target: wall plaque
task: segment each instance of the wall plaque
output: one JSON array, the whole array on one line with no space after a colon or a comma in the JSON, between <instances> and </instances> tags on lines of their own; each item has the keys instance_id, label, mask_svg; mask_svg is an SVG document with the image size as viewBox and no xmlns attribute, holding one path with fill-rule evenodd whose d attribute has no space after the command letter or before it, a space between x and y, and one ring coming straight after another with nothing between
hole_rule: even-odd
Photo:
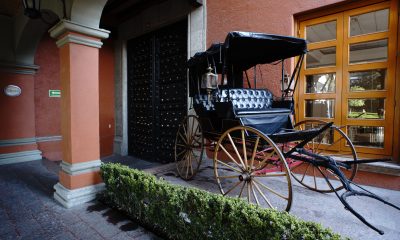
<instances>
[{"instance_id":1,"label":"wall plaque","mask_svg":"<svg viewBox=\"0 0 400 240\"><path fill-rule=\"evenodd\" d=\"M19 86L13 85L9 85L4 88L4 93L6 96L15 97L20 96L22 92L21 88Z\"/></svg>"}]
</instances>

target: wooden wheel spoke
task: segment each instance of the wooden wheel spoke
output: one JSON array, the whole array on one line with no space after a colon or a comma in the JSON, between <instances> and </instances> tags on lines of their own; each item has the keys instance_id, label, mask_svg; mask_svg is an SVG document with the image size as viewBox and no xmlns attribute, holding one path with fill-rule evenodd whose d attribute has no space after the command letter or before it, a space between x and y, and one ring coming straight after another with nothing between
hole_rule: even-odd
<instances>
[{"instance_id":1,"label":"wooden wheel spoke","mask_svg":"<svg viewBox=\"0 0 400 240\"><path fill-rule=\"evenodd\" d=\"M318 150L320 145L328 132L327 130L326 130L323 135L321 139L318 144L316 149Z\"/></svg>"},{"instance_id":2,"label":"wooden wheel spoke","mask_svg":"<svg viewBox=\"0 0 400 240\"><path fill-rule=\"evenodd\" d=\"M315 173L315 167L313 166L312 170L313 168L313 177L314 181L315 189L317 189L317 183Z\"/></svg>"},{"instance_id":3,"label":"wooden wheel spoke","mask_svg":"<svg viewBox=\"0 0 400 240\"><path fill-rule=\"evenodd\" d=\"M291 171L292 171L305 163L306 162L301 162L301 163L297 165L292 168L291 167Z\"/></svg>"},{"instance_id":4,"label":"wooden wheel spoke","mask_svg":"<svg viewBox=\"0 0 400 240\"><path fill-rule=\"evenodd\" d=\"M191 151L191 155L193 156L197 163L200 163L200 156L196 156L193 151Z\"/></svg>"},{"instance_id":5,"label":"wooden wheel spoke","mask_svg":"<svg viewBox=\"0 0 400 240\"><path fill-rule=\"evenodd\" d=\"M257 191L258 191L265 201L269 206L270 208L274 208L271 203L261 190L258 185L254 182L253 183L253 184L255 187Z\"/></svg>"},{"instance_id":6,"label":"wooden wheel spoke","mask_svg":"<svg viewBox=\"0 0 400 240\"><path fill-rule=\"evenodd\" d=\"M255 179L253 179L256 183L260 185L272 193L286 200L290 199L289 198L284 196L281 194L270 188L264 184Z\"/></svg>"},{"instance_id":7,"label":"wooden wheel spoke","mask_svg":"<svg viewBox=\"0 0 400 240\"><path fill-rule=\"evenodd\" d=\"M184 132L185 137L184 140L185 138L185 143L187 143L189 139L188 138L187 126L188 126L187 120L186 122L182 124L182 128Z\"/></svg>"},{"instance_id":8,"label":"wooden wheel spoke","mask_svg":"<svg viewBox=\"0 0 400 240\"><path fill-rule=\"evenodd\" d=\"M186 163L187 159L186 158L188 153L189 152L185 151L185 154L181 161L178 161L177 166L178 169L183 170L184 170ZM181 172L180 170L179 172Z\"/></svg>"},{"instance_id":9,"label":"wooden wheel spoke","mask_svg":"<svg viewBox=\"0 0 400 240\"><path fill-rule=\"evenodd\" d=\"M216 160L217 162L227 167L232 170L241 174L243 171L239 169L233 167L228 164L225 163L217 159Z\"/></svg>"},{"instance_id":10,"label":"wooden wheel spoke","mask_svg":"<svg viewBox=\"0 0 400 240\"><path fill-rule=\"evenodd\" d=\"M320 150L321 151L319 151L315 153L319 154L323 151L328 151L335 145L341 141L344 137L342 135L341 137L332 143L330 144L325 144L329 146L325 148Z\"/></svg>"},{"instance_id":11,"label":"wooden wheel spoke","mask_svg":"<svg viewBox=\"0 0 400 240\"><path fill-rule=\"evenodd\" d=\"M254 163L254 159L257 152L259 142L260 138L260 136L257 136L256 142L255 142L251 158L250 166L250 170L252 170Z\"/></svg>"},{"instance_id":12,"label":"wooden wheel spoke","mask_svg":"<svg viewBox=\"0 0 400 240\"><path fill-rule=\"evenodd\" d=\"M238 196L240 198L241 198L243 191L244 188L246 184L245 180L243 183L243 185Z\"/></svg>"},{"instance_id":13,"label":"wooden wheel spoke","mask_svg":"<svg viewBox=\"0 0 400 240\"><path fill-rule=\"evenodd\" d=\"M229 133L227 135L230 142L234 149L237 156L238 156L239 160L243 167L244 170L246 165L244 163L242 158L239 153L235 143L234 142L232 138Z\"/></svg>"},{"instance_id":14,"label":"wooden wheel spoke","mask_svg":"<svg viewBox=\"0 0 400 240\"><path fill-rule=\"evenodd\" d=\"M264 156L264 157L263 161L259 162L258 166L261 167L265 164L266 161L271 160L268 158L272 157L275 152L275 150L273 150L268 156Z\"/></svg>"},{"instance_id":15,"label":"wooden wheel spoke","mask_svg":"<svg viewBox=\"0 0 400 240\"><path fill-rule=\"evenodd\" d=\"M241 166L231 155L220 143L219 146L230 159L242 170L244 171L243 165Z\"/></svg>"},{"instance_id":16,"label":"wooden wheel spoke","mask_svg":"<svg viewBox=\"0 0 400 240\"><path fill-rule=\"evenodd\" d=\"M176 157L180 156L182 153L186 152L186 149L183 150L177 154L176 153Z\"/></svg>"},{"instance_id":17,"label":"wooden wheel spoke","mask_svg":"<svg viewBox=\"0 0 400 240\"><path fill-rule=\"evenodd\" d=\"M243 129L241 129L242 143L243 152L244 160L244 165L245 169L248 169L247 154L246 147L246 143L245 134Z\"/></svg>"},{"instance_id":18,"label":"wooden wheel spoke","mask_svg":"<svg viewBox=\"0 0 400 240\"><path fill-rule=\"evenodd\" d=\"M235 185L222 195L226 196L228 194L234 189L241 183L243 182L239 181L235 184Z\"/></svg>"},{"instance_id":19,"label":"wooden wheel spoke","mask_svg":"<svg viewBox=\"0 0 400 240\"><path fill-rule=\"evenodd\" d=\"M183 136L182 135L178 130L178 134L186 145L188 143L186 138Z\"/></svg>"},{"instance_id":20,"label":"wooden wheel spoke","mask_svg":"<svg viewBox=\"0 0 400 240\"><path fill-rule=\"evenodd\" d=\"M192 159L193 155L191 153L189 156L189 164L190 162L189 166L191 171L191 175L193 175L194 174L193 169L193 163Z\"/></svg>"},{"instance_id":21,"label":"wooden wheel spoke","mask_svg":"<svg viewBox=\"0 0 400 240\"><path fill-rule=\"evenodd\" d=\"M248 201L250 204L251 200L250 187L250 182L248 182L247 185L247 195Z\"/></svg>"},{"instance_id":22,"label":"wooden wheel spoke","mask_svg":"<svg viewBox=\"0 0 400 240\"><path fill-rule=\"evenodd\" d=\"M305 176L311 164L312 163L308 163L308 165L304 173L303 174L301 179L300 182L303 182Z\"/></svg>"},{"instance_id":23,"label":"wooden wheel spoke","mask_svg":"<svg viewBox=\"0 0 400 240\"><path fill-rule=\"evenodd\" d=\"M254 198L258 206L259 205L260 205L258 198L254 190L252 182L250 182L250 187Z\"/></svg>"},{"instance_id":24,"label":"wooden wheel spoke","mask_svg":"<svg viewBox=\"0 0 400 240\"><path fill-rule=\"evenodd\" d=\"M217 176L217 178L225 179L230 178L239 178L240 175L228 175L226 176Z\"/></svg>"},{"instance_id":25,"label":"wooden wheel spoke","mask_svg":"<svg viewBox=\"0 0 400 240\"><path fill-rule=\"evenodd\" d=\"M189 155L188 158L185 162L186 162L186 178L188 178L189 166L190 162L189 158L190 159Z\"/></svg>"},{"instance_id":26,"label":"wooden wheel spoke","mask_svg":"<svg viewBox=\"0 0 400 240\"><path fill-rule=\"evenodd\" d=\"M253 177L276 177L287 176L287 174L285 173L265 173L267 174L259 175L253 175Z\"/></svg>"}]
</instances>

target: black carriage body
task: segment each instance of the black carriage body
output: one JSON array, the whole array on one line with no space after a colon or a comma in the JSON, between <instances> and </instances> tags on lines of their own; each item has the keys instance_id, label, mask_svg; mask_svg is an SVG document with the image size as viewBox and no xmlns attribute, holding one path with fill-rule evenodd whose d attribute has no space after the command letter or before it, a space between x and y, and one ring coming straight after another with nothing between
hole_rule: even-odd
<instances>
[{"instance_id":1,"label":"black carriage body","mask_svg":"<svg viewBox=\"0 0 400 240\"><path fill-rule=\"evenodd\" d=\"M193 99L193 106L200 120L206 138L217 138L223 132L230 128L240 125L251 126L268 135L277 133L284 129L293 129L291 115L293 107L293 100L282 99L276 100L270 91L266 89L249 89L243 88L243 73L250 68L259 64L266 64L305 54L306 50L306 40L291 37L259 33L243 32L230 32L227 36L225 42L213 44L207 51L196 53L188 62L190 80L189 87L189 94ZM213 90L208 92L200 87L202 75L206 73L208 66L212 67L214 72L220 75L221 80L226 78L226 83Z\"/></svg>"}]
</instances>

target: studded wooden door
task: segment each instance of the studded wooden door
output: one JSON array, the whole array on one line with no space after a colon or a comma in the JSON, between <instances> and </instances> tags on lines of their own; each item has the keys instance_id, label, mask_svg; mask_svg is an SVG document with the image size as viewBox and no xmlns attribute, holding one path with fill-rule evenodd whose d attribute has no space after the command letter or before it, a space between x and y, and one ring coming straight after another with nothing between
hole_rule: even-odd
<instances>
[{"instance_id":1,"label":"studded wooden door","mask_svg":"<svg viewBox=\"0 0 400 240\"><path fill-rule=\"evenodd\" d=\"M128 147L129 154L143 159L152 160L160 162L170 162L174 160L173 157L175 135L180 121L187 112L187 75L186 70L187 48L187 25L186 20L145 35L128 41Z\"/></svg>"}]
</instances>

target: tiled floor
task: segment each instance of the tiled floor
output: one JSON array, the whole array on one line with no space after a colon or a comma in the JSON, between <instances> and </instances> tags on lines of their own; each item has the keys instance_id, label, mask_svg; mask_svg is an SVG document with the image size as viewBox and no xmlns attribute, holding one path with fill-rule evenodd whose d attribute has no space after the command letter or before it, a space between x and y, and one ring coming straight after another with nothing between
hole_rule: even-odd
<instances>
[{"instance_id":1,"label":"tiled floor","mask_svg":"<svg viewBox=\"0 0 400 240\"><path fill-rule=\"evenodd\" d=\"M57 173L59 169L57 163L46 161L35 161L25 163L0 166L0 239L85 239L161 239L132 221L123 214L108 207L99 202L93 202L69 209L66 209L53 200L53 187L58 181ZM400 239L400 231L398 227L400 220L400 212L372 200L358 199L354 203L369 221L385 231L385 235L381 236L364 225L344 208L334 194L322 194L313 192L301 186L293 181L294 198L291 213L305 220L318 222L327 227L331 227L334 231L355 239L371 240L386 239ZM112 156L101 161L106 162L119 162L134 168L144 169L174 184L196 187L213 192L218 192L213 173L212 162L207 160L202 163L199 172L192 181L185 181L176 177L173 164L162 165L129 157ZM367 188L390 202L400 205L400 192L378 188L369 187Z\"/></svg>"},{"instance_id":2,"label":"tiled floor","mask_svg":"<svg viewBox=\"0 0 400 240\"><path fill-rule=\"evenodd\" d=\"M57 164L43 160L17 164L6 165L0 166L0 240L13 239L36 239L40 240L51 239L63 240L64 239L137 239L159 239L158 237L135 223L121 213L109 208L101 203L96 201L79 206L67 209L56 203L52 196L54 191L53 187L58 181L57 173L58 168ZM151 163L147 163L140 167L144 168Z\"/></svg>"}]
</instances>

